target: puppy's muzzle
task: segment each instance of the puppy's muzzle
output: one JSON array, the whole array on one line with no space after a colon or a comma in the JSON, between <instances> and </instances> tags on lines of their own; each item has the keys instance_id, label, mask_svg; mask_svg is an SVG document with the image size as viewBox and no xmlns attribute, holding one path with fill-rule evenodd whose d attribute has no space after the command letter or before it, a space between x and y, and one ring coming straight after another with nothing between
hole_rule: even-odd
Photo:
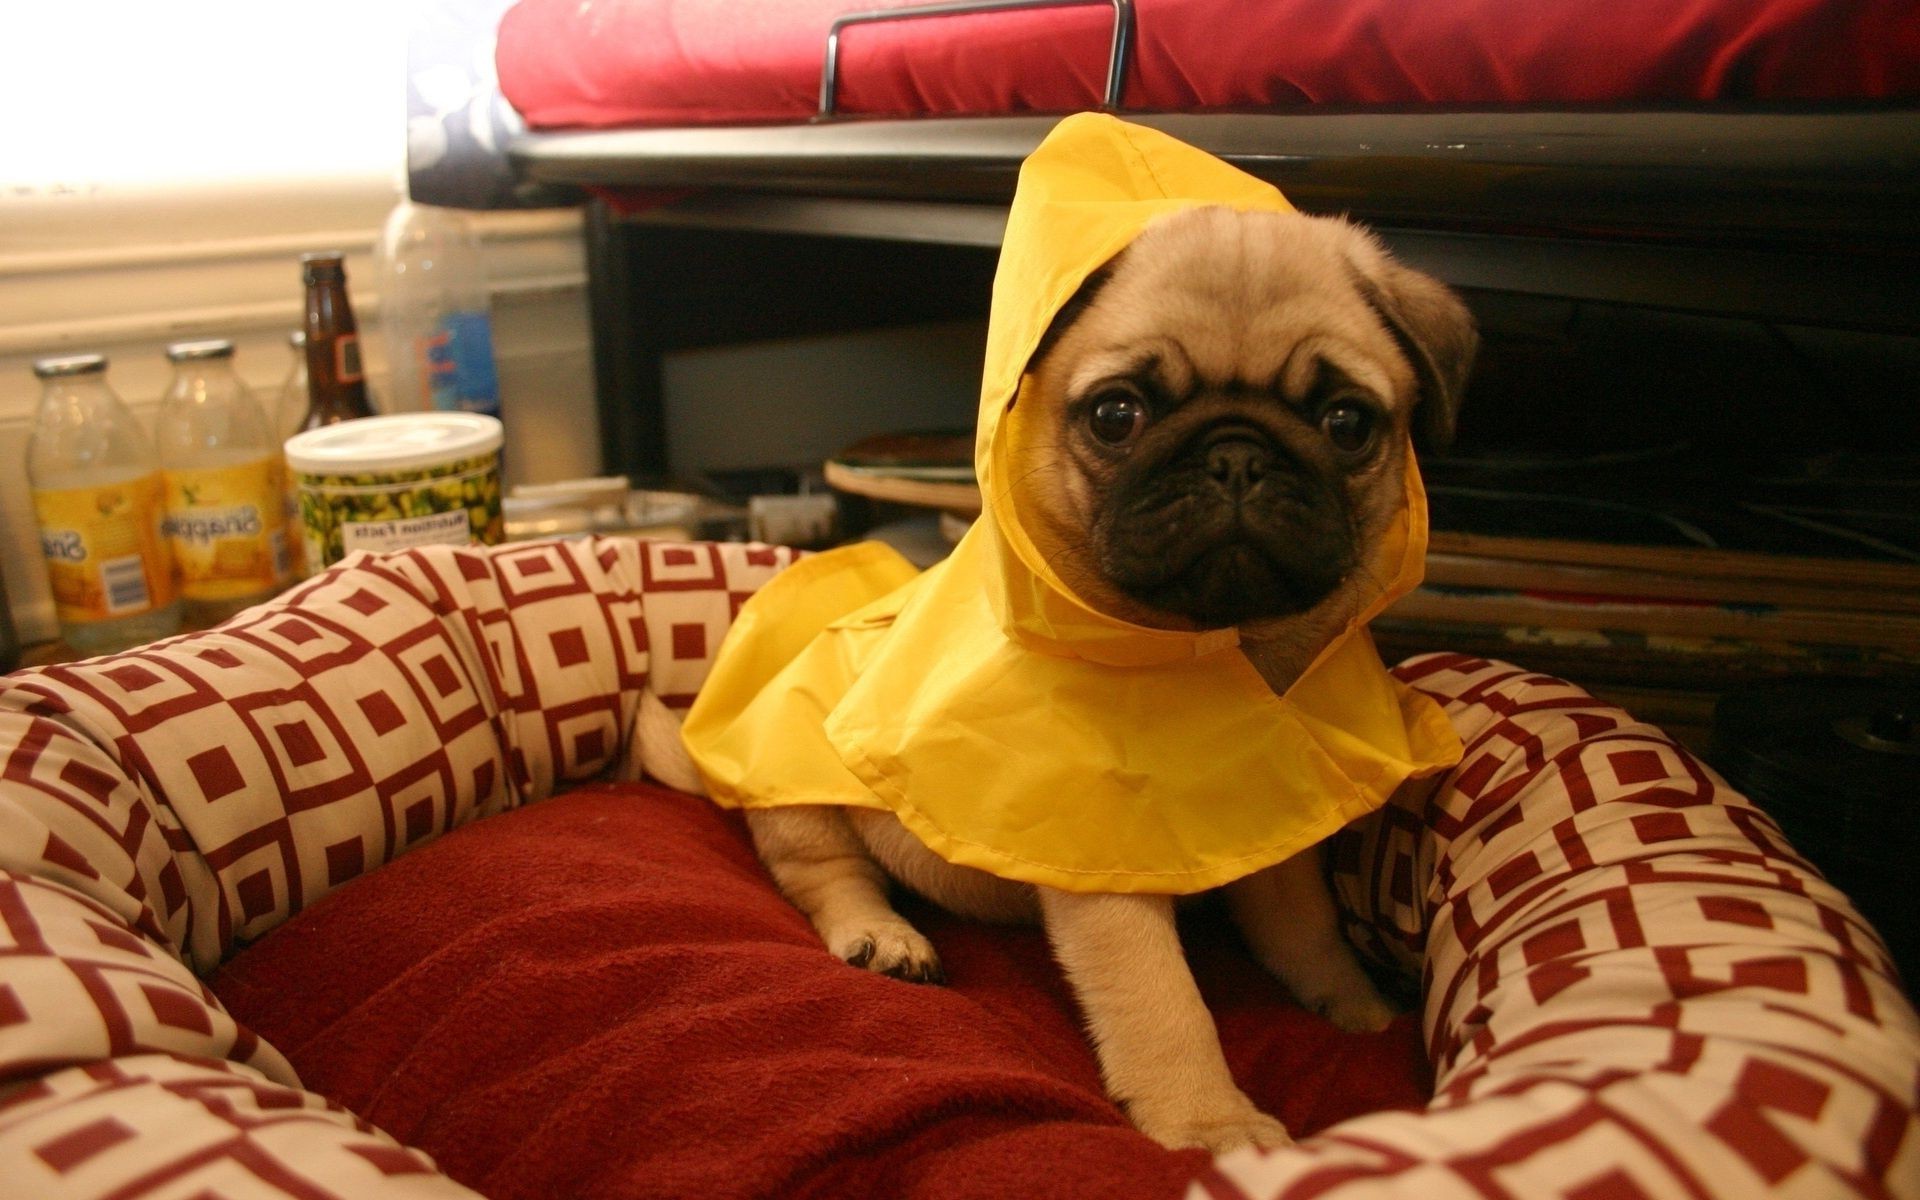
<instances>
[{"instance_id":1,"label":"puppy's muzzle","mask_svg":"<svg viewBox=\"0 0 1920 1200\"><path fill-rule=\"evenodd\" d=\"M1118 590L1151 607L1212 628L1307 610L1330 593L1353 563L1352 534L1337 475L1277 431L1256 420L1235 415L1206 423L1123 477L1113 488L1113 502L1095 526L1101 570Z\"/></svg>"},{"instance_id":2,"label":"puppy's muzzle","mask_svg":"<svg viewBox=\"0 0 1920 1200\"><path fill-rule=\"evenodd\" d=\"M1251 492L1263 482L1274 465L1272 444L1261 434L1247 425L1233 424L1214 428L1203 436L1200 448L1207 474L1231 497L1237 500Z\"/></svg>"}]
</instances>

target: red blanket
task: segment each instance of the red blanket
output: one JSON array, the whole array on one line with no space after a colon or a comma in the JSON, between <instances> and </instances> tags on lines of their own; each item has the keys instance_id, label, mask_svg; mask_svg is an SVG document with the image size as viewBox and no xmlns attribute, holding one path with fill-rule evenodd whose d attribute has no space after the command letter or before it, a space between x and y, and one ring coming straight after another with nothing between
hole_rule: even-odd
<instances>
[{"instance_id":1,"label":"red blanket","mask_svg":"<svg viewBox=\"0 0 1920 1200\"><path fill-rule=\"evenodd\" d=\"M922 907L908 910L940 950L951 982L943 989L896 982L838 963L772 887L737 822L704 801L644 786L591 787L462 829L345 887L235 957L211 983L238 1018L289 1055L306 1084L435 1157L453 1177L498 1200L568 1197L1177 1196L1210 1162L1202 1153L1169 1153L1133 1131L1104 1096L1070 996L1037 930L979 927ZM1291 1004L1204 906L1188 922L1189 953L1241 1085L1301 1137L1357 1112L1424 1103L1427 1079L1412 1018L1377 1036L1344 1035Z\"/></svg>"}]
</instances>

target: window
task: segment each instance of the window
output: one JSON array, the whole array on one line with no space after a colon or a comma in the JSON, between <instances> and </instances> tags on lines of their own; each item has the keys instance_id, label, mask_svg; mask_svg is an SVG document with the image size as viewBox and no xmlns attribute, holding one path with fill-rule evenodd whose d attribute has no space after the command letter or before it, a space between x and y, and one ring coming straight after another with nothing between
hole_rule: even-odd
<instances>
[{"instance_id":1,"label":"window","mask_svg":"<svg viewBox=\"0 0 1920 1200\"><path fill-rule=\"evenodd\" d=\"M405 45L404 5L346 0L317 5L278 0L180 0L157 4L131 0L65 0L57 4L12 4L0 19L11 54L0 76L0 96L10 114L7 152L0 163L9 191L241 186L265 180L356 179L383 184L392 180L402 161Z\"/></svg>"},{"instance_id":2,"label":"window","mask_svg":"<svg viewBox=\"0 0 1920 1200\"><path fill-rule=\"evenodd\" d=\"M298 254L312 249L343 248L377 395L384 367L373 245L398 192L406 145L407 20L457 0L331 0L323 5L276 0L65 0L55 3L0 2L0 110L8 114L0 140L0 563L20 633L29 640L53 636L53 624L23 471L27 428L40 391L30 364L45 355L97 351L110 355L112 385L148 420L170 374L163 348L170 341L213 335L235 340L239 373L264 398L275 398L292 360L285 336L301 319ZM496 344L509 442L533 445L507 461L520 482L596 474L599 464L592 399L578 213L566 209L482 218L495 296ZM516 431L515 400L527 411L567 414Z\"/></svg>"}]
</instances>

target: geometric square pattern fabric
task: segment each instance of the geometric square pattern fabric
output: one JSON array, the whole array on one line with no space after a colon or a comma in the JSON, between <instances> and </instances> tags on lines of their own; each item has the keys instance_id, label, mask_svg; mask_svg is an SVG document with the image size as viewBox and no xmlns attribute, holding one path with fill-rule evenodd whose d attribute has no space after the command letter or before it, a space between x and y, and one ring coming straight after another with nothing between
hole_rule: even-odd
<instances>
[{"instance_id":1,"label":"geometric square pattern fabric","mask_svg":"<svg viewBox=\"0 0 1920 1200\"><path fill-rule=\"evenodd\" d=\"M688 702L741 601L793 558L790 551L765 546L660 544L608 539L507 545L488 551L435 547L351 560L213 630L98 659L21 673L0 684L0 708L49 719L20 733L13 765L37 784L29 809L46 833L6 843L36 852L0 861L19 870L69 864L68 883L107 871L97 900L128 905L133 924L203 970L347 880L467 821L547 795L559 784L597 777L618 759L645 686L665 680L669 704Z\"/></svg>"},{"instance_id":2,"label":"geometric square pattern fabric","mask_svg":"<svg viewBox=\"0 0 1920 1200\"><path fill-rule=\"evenodd\" d=\"M1772 820L1665 735L1559 680L1466 656L1432 655L1403 664L1396 674L1446 704L1466 753L1439 787L1411 793L1341 834L1331 856L1343 906L1372 952L1421 972L1435 1096L1426 1114L1362 1117L1316 1138L1316 1154L1226 1155L1209 1183L1215 1196L1273 1197L1401 1194L1446 1197L1920 1196L1920 1030L1883 944L1849 902L1789 847Z\"/></svg>"},{"instance_id":3,"label":"geometric square pattern fabric","mask_svg":"<svg viewBox=\"0 0 1920 1200\"><path fill-rule=\"evenodd\" d=\"M336 1110L303 1093L284 1058L234 1022L193 975L340 885L465 822L546 796L563 783L594 778L618 764L644 687L666 679L671 703L689 700L740 603L795 556L777 547L600 540L464 549L439 547L351 559L219 627L104 657L13 674L0 687L0 1080L39 1082L0 1101L0 1192L34 1194L104 1194L155 1169L131 1194L308 1195L318 1183L333 1194L458 1194L420 1158ZM275 1180L274 1147L324 1143L337 1173ZM235 1096L265 1108L261 1122L241 1119ZM204 1138L199 1169L171 1161ZM88 1098L56 1106L75 1087ZM26 1177L46 1186L13 1192Z\"/></svg>"},{"instance_id":4,"label":"geometric square pattern fabric","mask_svg":"<svg viewBox=\"0 0 1920 1200\"><path fill-rule=\"evenodd\" d=\"M441 1175L427 1156L399 1145L345 1110L295 1088L274 1084L229 1063L156 1054L138 1054L55 1072L0 1097L0 1163L5 1163L5 1194L11 1198L199 1197L256 1200L317 1200L321 1197L352 1197L358 1200L473 1200L476 1194Z\"/></svg>"},{"instance_id":5,"label":"geometric square pattern fabric","mask_svg":"<svg viewBox=\"0 0 1920 1200\"><path fill-rule=\"evenodd\" d=\"M283 1057L235 1023L193 975L346 882L458 826L621 770L644 693L680 710L691 702L742 602L795 557L783 548L605 539L356 556L215 630L0 679L0 1193L33 1196L439 1196L464 1194L415 1153L299 1088ZM1399 675L1443 704L1466 749L1461 763L1336 836L1328 857L1350 934L1365 951L1419 978L1437 1091L1426 1111L1363 1115L1289 1150L1223 1156L1195 1193L1217 1197L1920 1197L1920 1028L1877 936L1759 810L1658 731L1562 682L1500 663L1443 653L1402 664Z\"/></svg>"},{"instance_id":6,"label":"geometric square pattern fabric","mask_svg":"<svg viewBox=\"0 0 1920 1200\"><path fill-rule=\"evenodd\" d=\"M55 1066L155 1053L233 1060L285 1084L298 1082L281 1054L233 1021L183 962L152 941L135 933L118 915L58 881L0 869L0 1066L9 1078Z\"/></svg>"}]
</instances>

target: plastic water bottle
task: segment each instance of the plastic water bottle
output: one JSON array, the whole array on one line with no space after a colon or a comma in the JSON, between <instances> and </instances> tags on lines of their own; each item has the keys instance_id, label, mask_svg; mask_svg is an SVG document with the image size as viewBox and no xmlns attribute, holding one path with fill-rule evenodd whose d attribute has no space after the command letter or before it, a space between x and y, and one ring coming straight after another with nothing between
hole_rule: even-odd
<instances>
[{"instance_id":1,"label":"plastic water bottle","mask_svg":"<svg viewBox=\"0 0 1920 1200\"><path fill-rule=\"evenodd\" d=\"M182 623L168 547L163 537L164 493L158 457L143 428L107 383L107 359L98 353L38 360L33 369L43 383L43 395L28 442L27 469L62 640L81 654L100 654L129 648L176 633Z\"/></svg>"},{"instance_id":2,"label":"plastic water bottle","mask_svg":"<svg viewBox=\"0 0 1920 1200\"><path fill-rule=\"evenodd\" d=\"M381 319L391 365L390 411L440 410L473 412L499 417L500 401L493 346L488 287L481 248L468 218L457 210L417 204L403 199L390 214L383 229L380 257Z\"/></svg>"},{"instance_id":3,"label":"plastic water bottle","mask_svg":"<svg viewBox=\"0 0 1920 1200\"><path fill-rule=\"evenodd\" d=\"M187 619L198 626L212 625L274 595L291 581L282 490L283 455L267 412L233 370L234 343L223 338L171 344L166 351L175 369L155 424L155 440L165 481L167 501L166 529Z\"/></svg>"}]
</instances>

